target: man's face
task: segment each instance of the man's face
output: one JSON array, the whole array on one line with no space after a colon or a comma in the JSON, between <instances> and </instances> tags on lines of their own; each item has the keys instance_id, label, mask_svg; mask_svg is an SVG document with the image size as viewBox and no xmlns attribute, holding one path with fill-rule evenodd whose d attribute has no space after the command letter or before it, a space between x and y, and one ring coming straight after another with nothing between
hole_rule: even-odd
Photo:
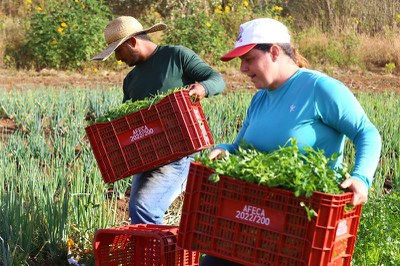
<instances>
[{"instance_id":1,"label":"man's face","mask_svg":"<svg viewBox=\"0 0 400 266\"><path fill-rule=\"evenodd\" d=\"M132 67L133 66L140 62L140 56L138 49L134 47L134 46L131 39L129 39L123 43L115 50L115 54L116 60L121 61Z\"/></svg>"}]
</instances>

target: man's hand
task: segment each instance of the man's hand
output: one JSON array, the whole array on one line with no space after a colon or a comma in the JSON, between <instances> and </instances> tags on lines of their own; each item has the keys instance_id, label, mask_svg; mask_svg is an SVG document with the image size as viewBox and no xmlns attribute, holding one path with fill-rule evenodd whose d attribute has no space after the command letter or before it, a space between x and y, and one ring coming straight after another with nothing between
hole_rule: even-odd
<instances>
[{"instance_id":1,"label":"man's hand","mask_svg":"<svg viewBox=\"0 0 400 266\"><path fill-rule=\"evenodd\" d=\"M351 204L354 206L361 204L367 201L368 191L367 187L363 183L358 180L353 178L349 178L344 181L341 185L343 189L347 188L351 190L354 194Z\"/></svg>"},{"instance_id":2,"label":"man's hand","mask_svg":"<svg viewBox=\"0 0 400 266\"><path fill-rule=\"evenodd\" d=\"M203 85L199 83L194 83L196 84L191 84L189 87L189 95L197 101L201 100L202 99L206 96L206 90Z\"/></svg>"}]
</instances>

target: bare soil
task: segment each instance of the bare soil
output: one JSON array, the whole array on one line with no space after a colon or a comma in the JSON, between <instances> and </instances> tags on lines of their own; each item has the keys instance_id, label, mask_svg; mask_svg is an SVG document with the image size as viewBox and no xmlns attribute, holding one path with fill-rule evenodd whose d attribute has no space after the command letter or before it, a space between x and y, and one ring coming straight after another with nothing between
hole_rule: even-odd
<instances>
[{"instance_id":1,"label":"bare soil","mask_svg":"<svg viewBox=\"0 0 400 266\"><path fill-rule=\"evenodd\" d=\"M39 72L33 71L21 71L0 69L0 88L12 89L14 88L18 89L46 87L74 87L78 86L85 87L90 87L94 85L99 85L103 87L113 85L120 86L129 69L125 69L118 72L114 71L109 71L103 70L96 73L86 74L75 72L67 72L45 69ZM400 92L400 76L385 74L379 69L374 72L346 71L336 70L330 75L346 84L353 91L361 90L384 91L393 91ZM225 69L222 73L227 84L227 90L246 88L254 88L247 77L235 69Z\"/></svg>"},{"instance_id":2,"label":"bare soil","mask_svg":"<svg viewBox=\"0 0 400 266\"><path fill-rule=\"evenodd\" d=\"M103 70L96 73L86 74L75 72L67 72L45 69L39 72L31 71L21 71L0 69L0 88L11 89L15 88L20 89L46 87L50 88L67 87L90 87L97 85L104 87L112 85L121 86L124 77L128 73L129 69L121 70L120 72ZM331 76L341 81L354 91L361 90L384 91L395 91L400 93L400 76L384 74L382 70L376 70L376 72L342 71L340 70L334 70ZM247 77L235 69L227 69L221 72L227 84L227 90L231 90L243 88L254 88Z\"/></svg>"}]
</instances>

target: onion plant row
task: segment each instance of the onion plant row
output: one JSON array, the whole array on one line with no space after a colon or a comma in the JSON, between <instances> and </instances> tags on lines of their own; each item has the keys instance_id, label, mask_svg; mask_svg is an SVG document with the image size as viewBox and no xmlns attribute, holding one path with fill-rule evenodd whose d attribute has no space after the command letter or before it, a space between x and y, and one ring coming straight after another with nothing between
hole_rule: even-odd
<instances>
[{"instance_id":1,"label":"onion plant row","mask_svg":"<svg viewBox=\"0 0 400 266\"><path fill-rule=\"evenodd\" d=\"M12 121L15 125L15 130L0 130L0 265L15 265L51 262L55 265L65 264L69 255L88 265L93 261L91 247L94 232L98 229L129 223L126 219L120 219L117 215L117 200L123 197L130 184L130 178L115 182L112 188L102 181L101 175L86 137L84 129L92 118L100 116L121 103L121 89L117 87L84 89L70 88L43 89L0 90L0 114L3 121ZM383 142L382 156L371 191L370 198L364 209L354 259L355 263L367 260L366 264L354 265L376 265L387 250L393 250L393 241L379 235L368 226L376 216L370 214L377 211L376 208L383 208L382 219L388 219L384 224L387 230L398 230L389 237L400 239L399 222L391 217L396 217L400 212L398 208L376 207L375 201L381 202L383 197L390 197L390 202L400 203L397 192L400 185L400 138L398 131L400 108L400 95L393 93L385 93L359 92L357 96L371 120L376 124L382 136ZM214 138L215 143L232 142L239 131L252 95L249 91L236 91L202 100L202 104ZM346 160L350 167L354 160L354 147L348 142L346 149ZM169 219L168 223L176 225L179 221L179 210L174 219ZM371 245L366 249L372 238L377 242L375 251ZM393 263L399 262L400 258L390 254ZM384 184L390 193L384 196ZM400 243L396 243L398 251Z\"/></svg>"}]
</instances>

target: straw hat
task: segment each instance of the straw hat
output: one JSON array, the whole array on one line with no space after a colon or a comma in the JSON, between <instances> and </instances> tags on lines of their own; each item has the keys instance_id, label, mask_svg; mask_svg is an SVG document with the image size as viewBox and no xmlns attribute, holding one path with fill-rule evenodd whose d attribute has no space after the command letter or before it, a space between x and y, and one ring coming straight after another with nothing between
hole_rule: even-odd
<instances>
[{"instance_id":1,"label":"straw hat","mask_svg":"<svg viewBox=\"0 0 400 266\"><path fill-rule=\"evenodd\" d=\"M103 61L107 59L120 45L128 39L133 36L138 35L145 33L150 33L166 29L166 25L162 23L158 23L144 30L140 22L133 17L129 16L122 16L113 20L106 26L104 34L107 45L106 49L94 56L91 60L99 60Z\"/></svg>"}]
</instances>

